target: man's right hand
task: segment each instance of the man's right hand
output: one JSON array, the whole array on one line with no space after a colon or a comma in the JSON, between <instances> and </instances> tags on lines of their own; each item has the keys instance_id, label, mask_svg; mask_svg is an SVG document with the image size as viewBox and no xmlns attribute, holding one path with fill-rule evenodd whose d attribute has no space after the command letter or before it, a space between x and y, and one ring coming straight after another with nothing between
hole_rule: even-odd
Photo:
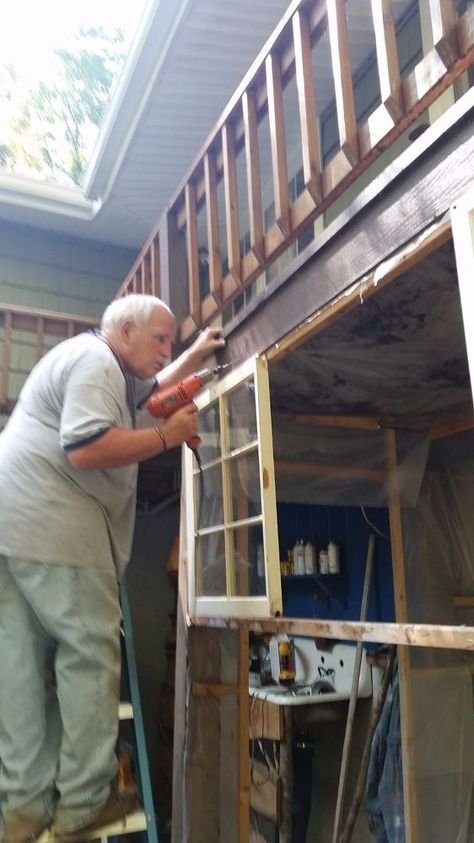
<instances>
[{"instance_id":1,"label":"man's right hand","mask_svg":"<svg viewBox=\"0 0 474 843\"><path fill-rule=\"evenodd\" d=\"M192 401L168 418L161 427L161 429L166 439L167 447L172 448L190 440L197 436L198 426L198 408Z\"/></svg>"}]
</instances>

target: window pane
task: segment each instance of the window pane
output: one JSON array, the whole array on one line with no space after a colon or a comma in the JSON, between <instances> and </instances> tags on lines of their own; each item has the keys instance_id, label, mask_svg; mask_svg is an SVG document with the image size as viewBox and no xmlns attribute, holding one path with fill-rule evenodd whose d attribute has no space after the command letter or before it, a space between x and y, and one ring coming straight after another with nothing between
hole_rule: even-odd
<instances>
[{"instance_id":1,"label":"window pane","mask_svg":"<svg viewBox=\"0 0 474 843\"><path fill-rule=\"evenodd\" d=\"M255 386L253 376L250 379L240 386L229 395L227 400L229 431L229 443L230 451L244 446L256 440L257 438L257 428L255 398Z\"/></svg>"},{"instance_id":2,"label":"window pane","mask_svg":"<svg viewBox=\"0 0 474 843\"><path fill-rule=\"evenodd\" d=\"M198 419L198 429L202 442L199 450L202 463L206 463L214 460L220 457L221 453L220 428L219 419L219 409L218 402L215 402L206 408L200 411Z\"/></svg>"},{"instance_id":3,"label":"window pane","mask_svg":"<svg viewBox=\"0 0 474 843\"><path fill-rule=\"evenodd\" d=\"M198 530L204 528L223 524L222 471L220 463L216 466L196 473L194 479L196 510L196 526Z\"/></svg>"},{"instance_id":4,"label":"window pane","mask_svg":"<svg viewBox=\"0 0 474 843\"><path fill-rule=\"evenodd\" d=\"M263 546L263 530L261 525L256 525L249 527L243 527L232 531L234 554L234 579L236 596L253 596L264 595L266 591Z\"/></svg>"},{"instance_id":5,"label":"window pane","mask_svg":"<svg viewBox=\"0 0 474 843\"><path fill-rule=\"evenodd\" d=\"M261 506L259 472L258 451L253 452L232 460L229 464L232 494L232 520L235 521L261 514L262 510Z\"/></svg>"},{"instance_id":6,"label":"window pane","mask_svg":"<svg viewBox=\"0 0 474 843\"><path fill-rule=\"evenodd\" d=\"M224 532L220 531L207 536L201 536L196 539L196 596L226 596L226 578L225 559Z\"/></svg>"}]
</instances>

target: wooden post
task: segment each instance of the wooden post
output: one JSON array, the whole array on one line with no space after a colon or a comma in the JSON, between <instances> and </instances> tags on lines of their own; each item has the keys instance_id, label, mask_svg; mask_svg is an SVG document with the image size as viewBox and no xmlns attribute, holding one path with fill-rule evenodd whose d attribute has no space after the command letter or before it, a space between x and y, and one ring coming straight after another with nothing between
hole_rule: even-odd
<instances>
[{"instance_id":1,"label":"wooden post","mask_svg":"<svg viewBox=\"0 0 474 843\"><path fill-rule=\"evenodd\" d=\"M314 85L312 72L311 51L311 38L308 18L299 10L293 17L293 32L296 74L296 80L298 92L302 145L303 169L304 183L316 204L320 202L322 198L321 167L321 156L319 132Z\"/></svg>"},{"instance_id":2,"label":"wooden post","mask_svg":"<svg viewBox=\"0 0 474 843\"><path fill-rule=\"evenodd\" d=\"M8 401L9 373L11 347L12 333L12 313L8 311L5 311L3 317L3 344L2 367L0 386L0 406L6 406Z\"/></svg>"},{"instance_id":3,"label":"wooden post","mask_svg":"<svg viewBox=\"0 0 474 843\"><path fill-rule=\"evenodd\" d=\"M207 152L204 158L204 169L206 209L209 277L209 289L208 302L204 301L202 305L202 312L205 319L210 312L216 310L221 301L222 295L221 285L222 277L219 223L217 193L216 161L213 153Z\"/></svg>"},{"instance_id":4,"label":"wooden post","mask_svg":"<svg viewBox=\"0 0 474 843\"><path fill-rule=\"evenodd\" d=\"M410 652L407 646L398 646L397 651L399 674L401 730L405 823L406 843L420 843L418 832L416 794L416 776L411 685L410 672ZM406 588L405 560L404 555L400 495L396 473L397 465L396 434L393 429L386 429L384 433L385 441L388 492L391 545L396 619L397 623L408 623Z\"/></svg>"},{"instance_id":5,"label":"wooden post","mask_svg":"<svg viewBox=\"0 0 474 843\"><path fill-rule=\"evenodd\" d=\"M238 798L239 833L238 838L239 843L248 843L250 826L250 783L249 760L249 650L248 629L244 627L239 628L238 678L239 694L238 698L239 724L239 766L238 775L239 779Z\"/></svg>"},{"instance_id":6,"label":"wooden post","mask_svg":"<svg viewBox=\"0 0 474 843\"><path fill-rule=\"evenodd\" d=\"M227 248L228 258L229 274L223 283L225 300L240 286L241 272L240 237L236 165L235 134L232 125L226 122L222 128L222 147L226 217Z\"/></svg>"},{"instance_id":7,"label":"wooden post","mask_svg":"<svg viewBox=\"0 0 474 843\"><path fill-rule=\"evenodd\" d=\"M243 94L242 104L245 134L245 144L249 216L250 242L251 249L257 264L261 263L264 257L263 246L263 222L259 154L257 119L255 97L252 91L248 90Z\"/></svg>"},{"instance_id":8,"label":"wooden post","mask_svg":"<svg viewBox=\"0 0 474 843\"><path fill-rule=\"evenodd\" d=\"M270 53L266 60L266 78L271 145L275 214L275 221L284 237L290 237L289 199L288 194L288 174L284 120L282 80L280 60L277 54Z\"/></svg>"},{"instance_id":9,"label":"wooden post","mask_svg":"<svg viewBox=\"0 0 474 843\"><path fill-rule=\"evenodd\" d=\"M340 145L342 151L351 167L355 166L359 162L358 141L350 53L346 14L346 0L327 0L328 24L334 82Z\"/></svg>"},{"instance_id":10,"label":"wooden post","mask_svg":"<svg viewBox=\"0 0 474 843\"><path fill-rule=\"evenodd\" d=\"M159 273L161 288L161 296L165 302L171 309L177 320L178 324L183 323L188 313L188 297L186 260L187 260L185 239L184 234L178 230L176 215L170 210L163 218L159 230L159 256L160 266ZM191 325L185 323L184 330L182 328L182 339L186 339L186 327L188 330L188 335L194 330Z\"/></svg>"},{"instance_id":11,"label":"wooden post","mask_svg":"<svg viewBox=\"0 0 474 843\"><path fill-rule=\"evenodd\" d=\"M392 0L371 0L376 46L378 70L382 103L395 124L402 117L402 102L400 72L396 39L395 23L393 15Z\"/></svg>"},{"instance_id":12,"label":"wooden post","mask_svg":"<svg viewBox=\"0 0 474 843\"><path fill-rule=\"evenodd\" d=\"M458 56L456 29L457 14L455 9L454 0L429 0L429 5L434 47L446 68L450 67Z\"/></svg>"},{"instance_id":13,"label":"wooden post","mask_svg":"<svg viewBox=\"0 0 474 843\"><path fill-rule=\"evenodd\" d=\"M200 324L200 300L199 273L198 238L197 223L196 194L195 186L192 182L188 182L185 189L186 225L186 238L189 302L189 313L196 326Z\"/></svg>"},{"instance_id":14,"label":"wooden post","mask_svg":"<svg viewBox=\"0 0 474 843\"><path fill-rule=\"evenodd\" d=\"M39 316L37 320L36 341L36 363L40 360L43 355L44 351L44 317Z\"/></svg>"}]
</instances>

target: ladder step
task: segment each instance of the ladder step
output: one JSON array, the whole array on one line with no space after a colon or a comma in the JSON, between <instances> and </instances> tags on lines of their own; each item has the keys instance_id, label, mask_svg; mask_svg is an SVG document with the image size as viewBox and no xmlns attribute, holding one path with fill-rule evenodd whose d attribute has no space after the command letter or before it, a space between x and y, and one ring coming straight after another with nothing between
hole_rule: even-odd
<instances>
[{"instance_id":1,"label":"ladder step","mask_svg":"<svg viewBox=\"0 0 474 843\"><path fill-rule=\"evenodd\" d=\"M147 818L144 810L139 810L127 816L125 822L121 820L103 827L84 836L83 840L94 840L100 838L115 837L127 834L131 834L147 830ZM47 831L38 839L37 843L56 843L56 839L54 835L51 831Z\"/></svg>"},{"instance_id":2,"label":"ladder step","mask_svg":"<svg viewBox=\"0 0 474 843\"><path fill-rule=\"evenodd\" d=\"M121 702L119 705L119 720L132 720L134 716L133 711L133 707L131 703L127 702Z\"/></svg>"}]
</instances>

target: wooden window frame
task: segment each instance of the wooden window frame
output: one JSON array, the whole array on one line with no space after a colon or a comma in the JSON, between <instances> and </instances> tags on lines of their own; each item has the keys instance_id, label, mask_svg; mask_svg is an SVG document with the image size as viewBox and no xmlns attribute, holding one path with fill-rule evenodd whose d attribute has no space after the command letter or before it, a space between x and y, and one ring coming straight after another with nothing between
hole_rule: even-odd
<instances>
[{"instance_id":1,"label":"wooden window frame","mask_svg":"<svg viewBox=\"0 0 474 843\"><path fill-rule=\"evenodd\" d=\"M229 374L200 393L196 400L197 407L201 410L218 401L221 434L222 452L220 458L212 461L210 465L220 464L222 469L224 521L223 526L226 562L227 594L223 596L196 596L195 544L197 535L206 534L206 529L196 531L195 518L194 479L199 470L194 455L187 448L184 457L184 476L186 512L188 589L188 611L191 620L200 616L215 617L232 617L247 619L255 617L270 618L282 614L282 601L274 468L268 364L265 358L253 356L240 365ZM257 427L256 451L258 455L261 516L257 517L262 526L265 570L265 594L256 596L234 596L229 593L229 570L232 566L233 549L231 545L232 533L240 523L251 526L255 519L231 519L228 496L230 470L229 466L240 454L249 452L248 446L233 450L227 449L226 398L252 376L255 387L255 404Z\"/></svg>"},{"instance_id":2,"label":"wooden window frame","mask_svg":"<svg viewBox=\"0 0 474 843\"><path fill-rule=\"evenodd\" d=\"M463 319L468 363L471 381L471 390L474 397L474 181L467 191L451 207L451 222L459 289Z\"/></svg>"}]
</instances>

